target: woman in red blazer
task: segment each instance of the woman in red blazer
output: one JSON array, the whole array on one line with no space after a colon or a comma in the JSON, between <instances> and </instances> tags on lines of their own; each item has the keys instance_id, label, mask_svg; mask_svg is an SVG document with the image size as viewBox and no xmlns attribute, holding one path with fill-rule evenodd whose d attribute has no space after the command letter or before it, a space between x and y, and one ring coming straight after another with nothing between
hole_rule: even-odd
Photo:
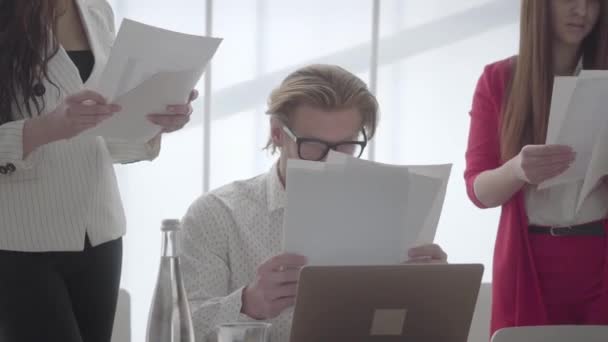
<instances>
[{"instance_id":1,"label":"woman in red blazer","mask_svg":"<svg viewBox=\"0 0 608 342\"><path fill-rule=\"evenodd\" d=\"M582 69L608 69L608 0L522 0L520 48L519 55L487 66L479 81L474 96L466 161L465 178L469 197L480 208L503 206L494 253L492 333L503 327L556 324L608 324L608 256L606 224L608 209L608 185L600 183L586 199L581 211L575 213L575 205L581 186L581 182L560 185L544 190L537 189L536 185L565 171L577 157L569 146L544 145L546 135L554 75L575 75Z\"/></svg>"}]
</instances>

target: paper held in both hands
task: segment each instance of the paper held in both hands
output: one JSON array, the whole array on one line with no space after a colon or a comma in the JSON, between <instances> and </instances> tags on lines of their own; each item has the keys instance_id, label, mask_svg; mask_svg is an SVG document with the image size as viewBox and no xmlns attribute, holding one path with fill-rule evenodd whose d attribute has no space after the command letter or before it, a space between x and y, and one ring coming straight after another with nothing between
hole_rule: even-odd
<instances>
[{"instance_id":1,"label":"paper held in both hands","mask_svg":"<svg viewBox=\"0 0 608 342\"><path fill-rule=\"evenodd\" d=\"M603 176L608 175L608 71L592 71L585 70L577 77L555 77L546 144L558 144L571 146L576 153L576 160L570 168L560 175L540 184L538 189L542 189L561 184L584 181L582 187L578 195L576 211L578 212L586 198L600 182Z\"/></svg>"},{"instance_id":2,"label":"paper held in both hands","mask_svg":"<svg viewBox=\"0 0 608 342\"><path fill-rule=\"evenodd\" d=\"M148 121L145 115L155 113L166 113L168 105L187 103L191 90L195 87L222 40L217 38L204 37L179 33L143 24L126 18L121 25L107 63L99 81L92 89L100 93L111 102L121 105L123 109L97 126L82 133L84 135L95 136L142 143L148 141L160 132L160 127Z\"/></svg>"},{"instance_id":3,"label":"paper held in both hands","mask_svg":"<svg viewBox=\"0 0 608 342\"><path fill-rule=\"evenodd\" d=\"M388 165L358 159L332 151L325 163L299 160L289 160L287 174L287 206L284 222L283 251L307 256L310 265L376 265L397 264L407 260L407 250L415 245L433 242L445 196L452 165L407 166Z\"/></svg>"}]
</instances>

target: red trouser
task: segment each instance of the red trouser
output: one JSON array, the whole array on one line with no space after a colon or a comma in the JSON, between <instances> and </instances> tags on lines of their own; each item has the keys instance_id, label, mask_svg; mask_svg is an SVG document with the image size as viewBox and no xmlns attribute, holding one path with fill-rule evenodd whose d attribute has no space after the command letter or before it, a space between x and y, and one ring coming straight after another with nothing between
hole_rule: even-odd
<instances>
[{"instance_id":1,"label":"red trouser","mask_svg":"<svg viewBox=\"0 0 608 342\"><path fill-rule=\"evenodd\" d=\"M608 307L601 307L598 302L604 287L603 280L607 242L607 238L603 236L569 236L555 237L549 234L529 234L531 247L543 300L547 310L549 323L553 325L563 325L567 324L582 325L596 324L601 325L608 325Z\"/></svg>"}]
</instances>

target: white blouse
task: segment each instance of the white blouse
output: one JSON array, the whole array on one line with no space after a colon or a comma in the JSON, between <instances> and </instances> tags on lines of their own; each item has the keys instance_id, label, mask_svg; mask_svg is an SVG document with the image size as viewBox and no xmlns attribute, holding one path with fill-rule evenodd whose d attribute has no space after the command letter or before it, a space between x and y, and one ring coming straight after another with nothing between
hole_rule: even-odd
<instances>
[{"instance_id":1,"label":"white blouse","mask_svg":"<svg viewBox=\"0 0 608 342\"><path fill-rule=\"evenodd\" d=\"M183 229L180 241L182 249L181 259L184 283L191 309L197 341L216 341L215 328L218 324L253 320L241 313L243 288L255 279L257 267L270 258L282 252L283 224L286 202L286 193L280 181L276 165L269 172L252 179L232 183L204 195L192 204L183 220ZM293 311L290 307L274 319L268 321L271 325L269 342L281 342L289 340Z\"/></svg>"},{"instance_id":2,"label":"white blouse","mask_svg":"<svg viewBox=\"0 0 608 342\"><path fill-rule=\"evenodd\" d=\"M577 204L579 195L582 185L582 181L581 182L558 185L547 189L541 190L530 188L526 191L526 208L530 224L545 226L551 226L560 227L585 223L600 220L606 217L608 213L608 185L601 183L584 201L577 215L575 211Z\"/></svg>"},{"instance_id":3,"label":"white blouse","mask_svg":"<svg viewBox=\"0 0 608 342\"><path fill-rule=\"evenodd\" d=\"M125 234L125 218L113 166L114 162L124 163L156 158L160 148L159 142L155 141L154 146L147 144L134 144L95 137L80 137L54 142L40 147L23 159L23 128L25 115L14 109L11 115L16 120L0 125L0 164L5 172L0 172L0 250L29 251L35 252L48 251L76 251L84 249L85 233L94 246L117 238ZM95 60L95 65L89 79L83 84L76 67L63 49L51 59L48 67L49 77L56 85L44 80L45 113L52 110L67 96L88 87L98 79L108 56L115 34L113 13L109 4L104 0L76 0Z\"/></svg>"}]
</instances>

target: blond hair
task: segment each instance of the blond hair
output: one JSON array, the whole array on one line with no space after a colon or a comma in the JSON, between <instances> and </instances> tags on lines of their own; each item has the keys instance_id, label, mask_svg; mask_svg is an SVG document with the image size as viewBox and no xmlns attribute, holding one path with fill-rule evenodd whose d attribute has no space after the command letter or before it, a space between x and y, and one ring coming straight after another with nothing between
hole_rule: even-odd
<instances>
[{"instance_id":1,"label":"blond hair","mask_svg":"<svg viewBox=\"0 0 608 342\"><path fill-rule=\"evenodd\" d=\"M378 103L375 96L370 92L366 84L358 77L339 66L316 64L300 68L286 77L278 88L273 90L269 97L267 114L274 116L285 124L289 126L291 117L296 108L302 105L306 105L330 111L354 108L362 114L362 128L364 128L369 139L373 137L376 131L378 116ZM277 149L270 137L266 147L274 153Z\"/></svg>"}]
</instances>

